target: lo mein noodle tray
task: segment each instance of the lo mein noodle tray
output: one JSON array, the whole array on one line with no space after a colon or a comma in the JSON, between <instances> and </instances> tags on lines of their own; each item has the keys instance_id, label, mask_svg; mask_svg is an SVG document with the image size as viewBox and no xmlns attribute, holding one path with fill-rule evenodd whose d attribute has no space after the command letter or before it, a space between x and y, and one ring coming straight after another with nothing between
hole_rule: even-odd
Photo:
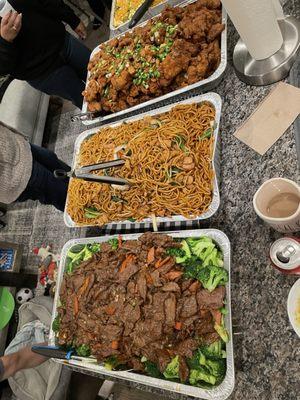
<instances>
[{"instance_id":1,"label":"lo mein noodle tray","mask_svg":"<svg viewBox=\"0 0 300 400\"><path fill-rule=\"evenodd\" d=\"M181 216L185 219L195 219L209 211L217 185L213 162L219 116L220 104L216 95L211 95L215 101L215 105L210 101L190 99L180 104L167 107L167 111L161 113L158 111L130 122L124 121L114 126L106 126L80 140L80 144L76 155L75 168L115 159L125 159L125 165L106 171L107 175L123 178L129 182L129 186L108 185L84 181L73 177L70 182L66 207L67 213L75 225L101 225L121 221L141 222L150 219L160 222L160 218L171 219L175 216Z\"/></svg>"}]
</instances>

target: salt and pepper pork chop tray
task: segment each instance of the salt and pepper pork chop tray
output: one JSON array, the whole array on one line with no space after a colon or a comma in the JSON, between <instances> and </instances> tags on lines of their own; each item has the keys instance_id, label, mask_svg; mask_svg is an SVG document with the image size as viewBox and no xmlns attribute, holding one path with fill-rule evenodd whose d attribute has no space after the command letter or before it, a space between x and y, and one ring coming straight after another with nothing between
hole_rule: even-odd
<instances>
[{"instance_id":1,"label":"salt and pepper pork chop tray","mask_svg":"<svg viewBox=\"0 0 300 400\"><path fill-rule=\"evenodd\" d=\"M171 92L178 94L177 90L185 88L190 90L196 83L208 78L217 70L221 60L220 39L225 26L222 22L221 2L217 0L199 0L184 7L168 7L158 16L148 21L145 25L137 27L127 32L122 36L114 38L107 42L100 45L98 51L93 54L88 68L89 72L86 90L84 91L85 103L83 110L94 112L115 113L127 109L131 109L141 103L145 105L152 99L159 98L163 100L165 95Z\"/></svg>"},{"instance_id":2,"label":"salt and pepper pork chop tray","mask_svg":"<svg viewBox=\"0 0 300 400\"><path fill-rule=\"evenodd\" d=\"M214 237L224 239L225 235L218 231L209 230L175 233L168 235L146 233L142 235L128 235L127 240L111 237L107 242L97 243L97 239L86 239L84 243L69 246L64 252L58 280L60 300L56 296L53 328L57 333L51 338L61 346L75 349L80 357L92 355L110 372L120 369L117 373L138 376L137 373L149 376L160 384L169 380L172 388L177 381L177 386L181 388L193 386L195 390L187 390L190 395L211 393L213 396L223 390L223 395L233 388L232 345L230 335L231 327L228 321L230 317L229 267L228 250L224 245L220 246ZM131 368L136 372L130 373L121 370Z\"/></svg>"}]
</instances>

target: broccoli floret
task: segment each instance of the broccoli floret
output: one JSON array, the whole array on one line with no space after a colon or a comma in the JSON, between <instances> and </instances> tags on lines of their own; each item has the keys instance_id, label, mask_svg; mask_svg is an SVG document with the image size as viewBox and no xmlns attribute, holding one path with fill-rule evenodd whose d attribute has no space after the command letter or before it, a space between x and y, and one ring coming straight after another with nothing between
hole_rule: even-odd
<instances>
[{"instance_id":1,"label":"broccoli floret","mask_svg":"<svg viewBox=\"0 0 300 400\"><path fill-rule=\"evenodd\" d=\"M55 319L53 321L52 325L52 329L55 333L59 332L60 326L60 319L58 315L57 315Z\"/></svg>"},{"instance_id":2,"label":"broccoli floret","mask_svg":"<svg viewBox=\"0 0 300 400\"><path fill-rule=\"evenodd\" d=\"M198 369L202 364L202 366L205 365L206 361L206 358L204 353L198 349L193 355L192 357L187 360L188 365L190 368L191 369Z\"/></svg>"},{"instance_id":3,"label":"broccoli floret","mask_svg":"<svg viewBox=\"0 0 300 400\"><path fill-rule=\"evenodd\" d=\"M184 257L185 255L185 253L183 249L181 248L174 248L170 247L172 248L167 248L166 250L166 254L171 256L180 257Z\"/></svg>"},{"instance_id":4,"label":"broccoli floret","mask_svg":"<svg viewBox=\"0 0 300 400\"><path fill-rule=\"evenodd\" d=\"M141 357L141 362L144 363L145 369L145 370L148 374L149 375L156 378L162 378L163 376L160 371L157 365L154 363L150 361L144 356Z\"/></svg>"},{"instance_id":5,"label":"broccoli floret","mask_svg":"<svg viewBox=\"0 0 300 400\"><path fill-rule=\"evenodd\" d=\"M167 254L176 257L176 263L183 263L187 260L192 256L191 251L186 241L187 240L182 240L181 243L182 247L180 248L168 248L166 251Z\"/></svg>"},{"instance_id":6,"label":"broccoli floret","mask_svg":"<svg viewBox=\"0 0 300 400\"><path fill-rule=\"evenodd\" d=\"M118 240L117 238L113 238L109 240L108 239L108 243L111 245L112 249L113 250L117 250L118 248Z\"/></svg>"},{"instance_id":7,"label":"broccoli floret","mask_svg":"<svg viewBox=\"0 0 300 400\"><path fill-rule=\"evenodd\" d=\"M116 368L119 364L119 362L116 356L111 356L107 358L104 362L104 367L108 370L112 370Z\"/></svg>"},{"instance_id":8,"label":"broccoli floret","mask_svg":"<svg viewBox=\"0 0 300 400\"><path fill-rule=\"evenodd\" d=\"M192 358L188 359L187 362L191 371L190 379L190 383L196 385L194 384L200 385L199 381L203 380L205 382L212 385L219 384L224 378L226 371L226 360L222 358L223 354L222 345L222 341L220 340L208 346L203 346L197 350L194 354ZM201 373L200 374L196 374L195 370Z\"/></svg>"},{"instance_id":9,"label":"broccoli floret","mask_svg":"<svg viewBox=\"0 0 300 400\"><path fill-rule=\"evenodd\" d=\"M72 273L75 267L76 267L81 264L81 262L85 261L92 257L92 255L100 250L100 245L98 244L89 244L87 245L76 245L71 248L67 253L66 270L68 273Z\"/></svg>"},{"instance_id":10,"label":"broccoli floret","mask_svg":"<svg viewBox=\"0 0 300 400\"><path fill-rule=\"evenodd\" d=\"M186 239L191 249L192 254L193 254L199 258L203 261L203 265L204 267L208 265L213 265L221 267L223 266L223 257L222 252L219 251L216 246L212 239L208 237L197 238L199 239L192 238Z\"/></svg>"},{"instance_id":11,"label":"broccoli floret","mask_svg":"<svg viewBox=\"0 0 300 400\"><path fill-rule=\"evenodd\" d=\"M226 373L226 361L223 359L215 360L207 359L205 364L209 371L211 375L212 375L217 378L218 381L223 380Z\"/></svg>"},{"instance_id":12,"label":"broccoli floret","mask_svg":"<svg viewBox=\"0 0 300 400\"><path fill-rule=\"evenodd\" d=\"M222 341L220 340L217 341L209 345L205 345L200 347L201 352L207 357L211 359L218 359L222 358Z\"/></svg>"},{"instance_id":13,"label":"broccoli floret","mask_svg":"<svg viewBox=\"0 0 300 400\"><path fill-rule=\"evenodd\" d=\"M220 325L216 323L214 324L214 328L224 342L227 343L229 340L229 334L225 327L223 323Z\"/></svg>"},{"instance_id":14,"label":"broccoli floret","mask_svg":"<svg viewBox=\"0 0 300 400\"><path fill-rule=\"evenodd\" d=\"M192 256L191 251L188 244L186 240L182 240L181 245L182 245L181 250L182 250L184 251L184 255L176 257L176 263L182 263L184 262Z\"/></svg>"},{"instance_id":15,"label":"broccoli floret","mask_svg":"<svg viewBox=\"0 0 300 400\"><path fill-rule=\"evenodd\" d=\"M179 378L179 356L175 356L167 366L163 374L165 378L170 379L174 379Z\"/></svg>"},{"instance_id":16,"label":"broccoli floret","mask_svg":"<svg viewBox=\"0 0 300 400\"><path fill-rule=\"evenodd\" d=\"M199 384L201 384L201 381L203 381L212 385L215 385L216 383L216 377L215 377L208 372L204 367L202 367L198 369L193 369L190 371L189 380L190 384L196 386Z\"/></svg>"},{"instance_id":17,"label":"broccoli floret","mask_svg":"<svg viewBox=\"0 0 300 400\"><path fill-rule=\"evenodd\" d=\"M101 248L101 245L97 243L91 243L93 244L88 244L87 246L88 250L92 252L93 254L99 252Z\"/></svg>"},{"instance_id":18,"label":"broccoli floret","mask_svg":"<svg viewBox=\"0 0 300 400\"><path fill-rule=\"evenodd\" d=\"M223 264L222 253L220 253L215 247L207 256L204 260L203 265L204 267L210 265L221 267L223 267Z\"/></svg>"},{"instance_id":19,"label":"broccoli floret","mask_svg":"<svg viewBox=\"0 0 300 400\"><path fill-rule=\"evenodd\" d=\"M205 260L205 259L211 252L215 247L215 245L210 237L203 237L202 238L194 239L196 238L191 238L187 239L188 245L190 246L192 253L198 257L203 261Z\"/></svg>"},{"instance_id":20,"label":"broccoli floret","mask_svg":"<svg viewBox=\"0 0 300 400\"><path fill-rule=\"evenodd\" d=\"M200 269L198 274L197 279L200 280L204 288L205 288L211 292L219 285L223 285L227 283L228 281L228 273L225 269L221 267L213 266L209 265L204 268Z\"/></svg>"},{"instance_id":21,"label":"broccoli floret","mask_svg":"<svg viewBox=\"0 0 300 400\"><path fill-rule=\"evenodd\" d=\"M162 376L162 375L157 365L154 363L150 361L146 360L144 363L145 367L145 370L149 376L157 378L161 378Z\"/></svg>"},{"instance_id":22,"label":"broccoli floret","mask_svg":"<svg viewBox=\"0 0 300 400\"><path fill-rule=\"evenodd\" d=\"M85 357L89 357L91 355L91 351L89 346L85 344L83 344L81 345L76 348L76 352L78 356Z\"/></svg>"},{"instance_id":23,"label":"broccoli floret","mask_svg":"<svg viewBox=\"0 0 300 400\"><path fill-rule=\"evenodd\" d=\"M194 255L192 255L192 257L187 260L183 263L184 269L184 274L186 278L198 279L198 275L200 271L203 267L202 265L202 261L198 259L198 257Z\"/></svg>"}]
</instances>

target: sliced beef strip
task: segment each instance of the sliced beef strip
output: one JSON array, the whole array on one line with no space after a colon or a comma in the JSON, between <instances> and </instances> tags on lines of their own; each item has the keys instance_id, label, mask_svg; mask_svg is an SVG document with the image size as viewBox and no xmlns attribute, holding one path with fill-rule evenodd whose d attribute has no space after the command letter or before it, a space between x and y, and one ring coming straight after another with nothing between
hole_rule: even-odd
<instances>
[{"instance_id":1,"label":"sliced beef strip","mask_svg":"<svg viewBox=\"0 0 300 400\"><path fill-rule=\"evenodd\" d=\"M131 262L125 269L123 272L119 273L119 282L124 285L125 284L126 284L131 277L139 271L139 267L135 262Z\"/></svg>"},{"instance_id":2,"label":"sliced beef strip","mask_svg":"<svg viewBox=\"0 0 300 400\"><path fill-rule=\"evenodd\" d=\"M172 293L170 293L168 298L165 301L165 324L168 326L174 327L175 323L176 311L176 298L174 294Z\"/></svg>"},{"instance_id":3,"label":"sliced beef strip","mask_svg":"<svg viewBox=\"0 0 300 400\"><path fill-rule=\"evenodd\" d=\"M167 263L158 269L159 272L161 276L163 276L171 270L175 265L176 264L174 259L172 257Z\"/></svg>"},{"instance_id":4,"label":"sliced beef strip","mask_svg":"<svg viewBox=\"0 0 300 400\"><path fill-rule=\"evenodd\" d=\"M217 309L223 306L223 302L226 292L226 290L224 286L219 286L212 292L207 291L209 290L203 289L199 290L197 293L197 299L198 307L201 309Z\"/></svg>"},{"instance_id":5,"label":"sliced beef strip","mask_svg":"<svg viewBox=\"0 0 300 400\"><path fill-rule=\"evenodd\" d=\"M168 365L172 358L168 352L166 352L168 351L163 349L157 352L158 366L158 367L161 373L163 373Z\"/></svg>"},{"instance_id":6,"label":"sliced beef strip","mask_svg":"<svg viewBox=\"0 0 300 400\"><path fill-rule=\"evenodd\" d=\"M82 285L84 281L85 277L84 275L77 275L79 276L75 276L73 280L72 279L73 289L76 293L78 290Z\"/></svg>"},{"instance_id":7,"label":"sliced beef strip","mask_svg":"<svg viewBox=\"0 0 300 400\"><path fill-rule=\"evenodd\" d=\"M144 301L146 300L147 294L147 283L145 275L145 273L141 272L140 272L137 278L137 286L138 292Z\"/></svg>"},{"instance_id":8,"label":"sliced beef strip","mask_svg":"<svg viewBox=\"0 0 300 400\"><path fill-rule=\"evenodd\" d=\"M123 310L123 314L121 315L121 319L125 324L129 322L130 323L134 324L135 323L140 319L141 315L141 311L139 305L136 305L134 306L130 304L126 304L126 305Z\"/></svg>"},{"instance_id":9,"label":"sliced beef strip","mask_svg":"<svg viewBox=\"0 0 300 400\"><path fill-rule=\"evenodd\" d=\"M153 302L150 313L152 314L152 317L154 320L163 321L165 320L165 312L164 305L165 301L168 297L169 296L168 293L156 292L158 293L154 293L153 298Z\"/></svg>"},{"instance_id":10,"label":"sliced beef strip","mask_svg":"<svg viewBox=\"0 0 300 400\"><path fill-rule=\"evenodd\" d=\"M179 357L179 377L181 382L186 382L189 376L189 369L184 357L180 356Z\"/></svg>"},{"instance_id":11,"label":"sliced beef strip","mask_svg":"<svg viewBox=\"0 0 300 400\"><path fill-rule=\"evenodd\" d=\"M200 317L198 315L194 315L194 316L189 317L185 319L181 322L183 322L183 328L186 328L193 324L194 324L194 322L198 321Z\"/></svg>"},{"instance_id":12,"label":"sliced beef strip","mask_svg":"<svg viewBox=\"0 0 300 400\"><path fill-rule=\"evenodd\" d=\"M182 307L180 315L181 318L186 318L190 317L194 315L198 312L196 297L195 295L190 295L190 296L183 298Z\"/></svg>"},{"instance_id":13,"label":"sliced beef strip","mask_svg":"<svg viewBox=\"0 0 300 400\"><path fill-rule=\"evenodd\" d=\"M184 279L181 284L181 290L184 291L189 288L189 287L193 282L195 280L191 279Z\"/></svg>"},{"instance_id":14,"label":"sliced beef strip","mask_svg":"<svg viewBox=\"0 0 300 400\"><path fill-rule=\"evenodd\" d=\"M105 341L109 341L110 343L114 340L118 340L122 333L122 329L120 326L116 325L104 325L106 326L102 326L100 336L101 340Z\"/></svg>"},{"instance_id":15,"label":"sliced beef strip","mask_svg":"<svg viewBox=\"0 0 300 400\"><path fill-rule=\"evenodd\" d=\"M207 333L210 333L215 331L214 328L214 323L213 319L211 315L208 315L203 318L198 319L196 323L195 324L195 330L198 335L201 336Z\"/></svg>"},{"instance_id":16,"label":"sliced beef strip","mask_svg":"<svg viewBox=\"0 0 300 400\"><path fill-rule=\"evenodd\" d=\"M143 372L145 370L144 365L137 357L133 357L130 359L130 363L132 367L135 371L139 371Z\"/></svg>"},{"instance_id":17,"label":"sliced beef strip","mask_svg":"<svg viewBox=\"0 0 300 400\"><path fill-rule=\"evenodd\" d=\"M162 291L169 292L169 291L174 292L180 292L180 286L175 282L169 282L165 284L161 289Z\"/></svg>"},{"instance_id":18,"label":"sliced beef strip","mask_svg":"<svg viewBox=\"0 0 300 400\"><path fill-rule=\"evenodd\" d=\"M152 279L153 284L155 287L159 287L163 285L159 270L154 270L156 271L153 271L150 275Z\"/></svg>"},{"instance_id":19,"label":"sliced beef strip","mask_svg":"<svg viewBox=\"0 0 300 400\"><path fill-rule=\"evenodd\" d=\"M199 345L198 341L194 339L190 338L185 340L184 340L178 344L174 350L176 351L176 353L184 357L190 358L193 354L193 351L197 349Z\"/></svg>"},{"instance_id":20,"label":"sliced beef strip","mask_svg":"<svg viewBox=\"0 0 300 400\"><path fill-rule=\"evenodd\" d=\"M122 245L122 249L127 250L131 253L139 255L138 254L140 253L142 245L139 241L133 240L125 240Z\"/></svg>"},{"instance_id":21,"label":"sliced beef strip","mask_svg":"<svg viewBox=\"0 0 300 400\"><path fill-rule=\"evenodd\" d=\"M213 343L220 339L220 337L217 332L210 332L212 333L208 333L202 336L203 342L208 345L209 345Z\"/></svg>"},{"instance_id":22,"label":"sliced beef strip","mask_svg":"<svg viewBox=\"0 0 300 400\"><path fill-rule=\"evenodd\" d=\"M140 348L144 347L148 344L154 341L161 339L162 333L162 322L148 319L143 321L140 320L136 323L135 328L130 335L133 341L134 345Z\"/></svg>"}]
</instances>

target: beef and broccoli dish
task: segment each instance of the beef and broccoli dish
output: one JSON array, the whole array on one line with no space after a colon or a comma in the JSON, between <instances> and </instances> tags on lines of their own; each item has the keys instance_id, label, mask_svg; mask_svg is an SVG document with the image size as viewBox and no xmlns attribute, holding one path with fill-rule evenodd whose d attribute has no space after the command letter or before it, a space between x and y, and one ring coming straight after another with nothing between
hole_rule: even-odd
<instances>
[{"instance_id":1,"label":"beef and broccoli dish","mask_svg":"<svg viewBox=\"0 0 300 400\"><path fill-rule=\"evenodd\" d=\"M211 387L223 381L226 371L226 343L229 339L224 323L225 305L225 285L228 281L228 273L223 264L223 255L217 244L209 237L174 239L170 236L161 234L145 233L136 240L123 241L121 237L109 241L100 245L93 245L89 248L78 245L71 249L68 254L64 280L60 292L60 305L55 323L58 345L76 349L78 355L86 356L93 355L108 368L113 369L123 366L155 377L183 382L198 386Z\"/></svg>"}]
</instances>

